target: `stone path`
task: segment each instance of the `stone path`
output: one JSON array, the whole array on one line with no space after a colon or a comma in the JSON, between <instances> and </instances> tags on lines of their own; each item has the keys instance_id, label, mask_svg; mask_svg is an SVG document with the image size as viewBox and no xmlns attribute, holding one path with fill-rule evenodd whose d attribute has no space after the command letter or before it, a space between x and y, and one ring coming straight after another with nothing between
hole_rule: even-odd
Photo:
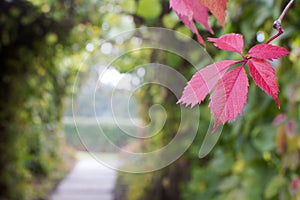
<instances>
[{"instance_id":1,"label":"stone path","mask_svg":"<svg viewBox=\"0 0 300 200\"><path fill-rule=\"evenodd\" d=\"M74 168L67 176L58 186L52 195L51 194L50 200L113 200L113 192L116 179L117 175L117 172L104 166L95 160L92 157L80 158Z\"/></svg>"}]
</instances>

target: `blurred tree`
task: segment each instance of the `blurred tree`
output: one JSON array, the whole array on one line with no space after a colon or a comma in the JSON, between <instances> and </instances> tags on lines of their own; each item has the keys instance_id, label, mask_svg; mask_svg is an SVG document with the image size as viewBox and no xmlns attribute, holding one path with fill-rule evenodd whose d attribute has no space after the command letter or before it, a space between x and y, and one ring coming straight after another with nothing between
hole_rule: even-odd
<instances>
[{"instance_id":1,"label":"blurred tree","mask_svg":"<svg viewBox=\"0 0 300 200\"><path fill-rule=\"evenodd\" d=\"M68 74L60 73L60 69L55 66L55 59L49 59L56 55L57 51L54 46L59 42L63 41L66 37L65 33L70 30L70 26L67 26L69 19L68 15L63 23L59 23L51 17L47 16L29 3L24 1L2 1L0 6L1 10L1 43L0 47L1 65L1 125L1 159L0 157L1 167L0 171L1 177L1 199L22 199L31 192L26 185L31 176L46 175L53 169L53 165L58 163L59 144L58 123L62 109L62 103L64 92L65 83L64 79L68 78Z\"/></svg>"},{"instance_id":2,"label":"blurred tree","mask_svg":"<svg viewBox=\"0 0 300 200\"><path fill-rule=\"evenodd\" d=\"M40 184L47 179L56 179L61 177L64 170L63 160L67 152L62 146L63 140L60 128L60 123L65 96L70 93L72 84L78 69L84 69L84 56L87 40L99 34L99 26L91 26L91 22L100 24L100 20L93 15L87 17L87 13L95 8L95 2L86 5L81 1L74 2L69 0L57 1L46 0L32 1L13 0L0 2L0 79L1 90L0 111L0 147L1 151L0 160L0 199L42 199L47 197L44 186L49 190L49 184Z\"/></svg>"}]
</instances>

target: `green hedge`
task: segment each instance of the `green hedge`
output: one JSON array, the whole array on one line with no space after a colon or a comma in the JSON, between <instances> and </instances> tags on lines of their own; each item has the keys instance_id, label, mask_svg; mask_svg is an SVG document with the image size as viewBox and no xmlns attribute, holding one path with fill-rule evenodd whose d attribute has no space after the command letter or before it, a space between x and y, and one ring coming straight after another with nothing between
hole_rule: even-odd
<instances>
[{"instance_id":1,"label":"green hedge","mask_svg":"<svg viewBox=\"0 0 300 200\"><path fill-rule=\"evenodd\" d=\"M204 101L201 105L201 118L199 132L195 141L189 149L180 159L169 166L156 172L138 175L133 174L119 173L117 198L129 200L182 200L204 199L212 200L241 199L245 200L260 199L280 199L287 200L300 198L300 185L295 188L290 187L293 180L299 179L300 173L299 157L300 153L300 97L300 70L299 66L300 60L299 14L300 10L300 4L294 3L283 21L284 34L272 43L290 49L291 54L273 63L276 69L280 90L279 98L281 103L280 111L272 99L251 82L249 88L248 101L242 116L232 123L226 124L217 144L207 157L199 159L198 154L211 117L208 107L208 101ZM209 20L215 32L214 37L218 37L226 33L241 33L245 37L245 50L257 44L256 35L259 32L268 38L274 34L272 26L274 21L278 18L287 1L251 0L230 0L228 4L227 19L224 30L214 19ZM149 85L141 90L139 95L147 121L149 107L155 103L161 104L169 113L170 117L166 127L162 131L163 137L154 139L152 143L148 143L145 148L155 148L160 144L172 137L180 119L176 116L178 112L175 105L177 99L170 98L171 94L153 86ZM179 21L173 23L170 19L173 13L168 9L163 9L159 17L151 18L146 15L140 15L137 8L137 16L133 14L137 26L149 25L154 26L164 26L178 30L182 28ZM177 58L179 65L175 66L165 62L168 60L165 55L153 50L148 62L158 62L175 68L189 79L194 72L192 66ZM213 45L207 42L206 49L215 61L234 58L232 54L218 49ZM280 113L286 114L287 119L278 125L273 125L272 121ZM154 3L160 3L162 8L168 8L168 1L161 0ZM200 33L206 37L208 33L200 28ZM143 1L136 1L138 6L143 6ZM119 68L127 70L121 63ZM290 123L295 124L295 129L291 128ZM133 63L137 60L132 56ZM154 121L159 121L159 118L154 118ZM156 98L162 98L159 102Z\"/></svg>"},{"instance_id":2,"label":"green hedge","mask_svg":"<svg viewBox=\"0 0 300 200\"><path fill-rule=\"evenodd\" d=\"M118 126L113 119L104 120L91 118L76 118L76 125L72 118L67 118L63 120L63 126L67 144L73 147L78 150L86 150L96 152L112 152L114 149L110 143L114 144L118 146L123 147L129 144L130 137L126 134L126 130L130 132L130 134L134 134L137 132L136 127L132 125L125 120L121 125L121 127Z\"/></svg>"},{"instance_id":3,"label":"green hedge","mask_svg":"<svg viewBox=\"0 0 300 200\"><path fill-rule=\"evenodd\" d=\"M32 5L29 1L12 1L1 1L0 6L0 95L0 165L0 199L16 200L29 199L39 199L46 198L47 194L42 191L45 183L49 180L59 178L65 169L61 158L65 153L62 144L62 138L60 120L63 108L63 103L69 82L72 78L72 71L63 69L58 63L58 58L62 56L59 50L66 41L71 28L69 20L68 12L62 12L64 21L42 11L40 7ZM63 6L63 2L57 2L56 6ZM62 11L67 9L61 7Z\"/></svg>"}]
</instances>

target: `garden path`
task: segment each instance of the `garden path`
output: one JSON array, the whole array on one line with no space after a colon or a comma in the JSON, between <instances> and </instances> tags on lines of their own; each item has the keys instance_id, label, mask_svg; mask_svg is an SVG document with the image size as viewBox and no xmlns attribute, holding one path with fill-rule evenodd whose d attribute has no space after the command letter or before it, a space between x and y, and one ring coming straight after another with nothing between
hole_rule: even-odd
<instances>
[{"instance_id":1,"label":"garden path","mask_svg":"<svg viewBox=\"0 0 300 200\"><path fill-rule=\"evenodd\" d=\"M50 200L113 200L113 194L115 182L117 177L117 173L116 171L105 166L98 162L93 158L89 155L85 155L85 156L78 159L78 161L73 169L59 184L53 193L50 197Z\"/></svg>"}]
</instances>

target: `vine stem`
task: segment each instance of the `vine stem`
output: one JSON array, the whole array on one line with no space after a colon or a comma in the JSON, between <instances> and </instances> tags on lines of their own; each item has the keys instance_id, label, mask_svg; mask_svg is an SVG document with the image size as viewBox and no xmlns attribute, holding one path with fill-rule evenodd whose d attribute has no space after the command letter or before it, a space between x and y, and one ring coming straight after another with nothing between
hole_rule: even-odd
<instances>
[{"instance_id":1,"label":"vine stem","mask_svg":"<svg viewBox=\"0 0 300 200\"><path fill-rule=\"evenodd\" d=\"M269 39L266 43L267 44L268 44L272 41L277 38L283 33L283 28L282 30L281 25L278 29L276 28L278 32L276 33L278 34L276 34Z\"/></svg>"},{"instance_id":2,"label":"vine stem","mask_svg":"<svg viewBox=\"0 0 300 200\"><path fill-rule=\"evenodd\" d=\"M269 43L280 36L283 32L282 26L281 25L284 17L294 2L294 0L290 0L288 4L286 6L281 14L278 19L274 22L273 27L274 28L278 31L277 34L272 37L266 42L268 44Z\"/></svg>"}]
</instances>

